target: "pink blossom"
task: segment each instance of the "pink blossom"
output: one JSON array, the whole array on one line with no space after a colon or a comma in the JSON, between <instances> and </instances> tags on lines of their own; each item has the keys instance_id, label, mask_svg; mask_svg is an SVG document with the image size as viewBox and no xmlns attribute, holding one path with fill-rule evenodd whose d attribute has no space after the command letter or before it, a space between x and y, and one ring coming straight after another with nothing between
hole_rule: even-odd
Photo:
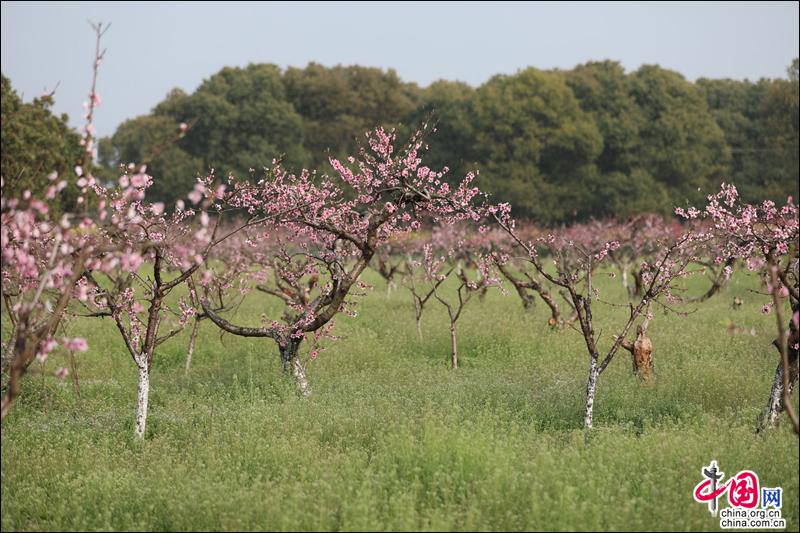
<instances>
[{"instance_id":1,"label":"pink blossom","mask_svg":"<svg viewBox=\"0 0 800 533\"><path fill-rule=\"evenodd\" d=\"M84 338L78 337L70 339L65 336L62 340L63 346L69 351L84 352L88 350L88 346L87 342Z\"/></svg>"},{"instance_id":2,"label":"pink blossom","mask_svg":"<svg viewBox=\"0 0 800 533\"><path fill-rule=\"evenodd\" d=\"M126 272L137 272L143 262L141 255L135 252L129 252L122 255L120 259L120 265L122 270Z\"/></svg>"},{"instance_id":3,"label":"pink blossom","mask_svg":"<svg viewBox=\"0 0 800 533\"><path fill-rule=\"evenodd\" d=\"M202 199L202 195L199 191L195 190L192 190L188 195L189 200L194 204L198 204Z\"/></svg>"},{"instance_id":4,"label":"pink blossom","mask_svg":"<svg viewBox=\"0 0 800 533\"><path fill-rule=\"evenodd\" d=\"M133 187L140 188L145 187L148 181L148 176L143 173L137 173L130 177L130 182Z\"/></svg>"}]
</instances>

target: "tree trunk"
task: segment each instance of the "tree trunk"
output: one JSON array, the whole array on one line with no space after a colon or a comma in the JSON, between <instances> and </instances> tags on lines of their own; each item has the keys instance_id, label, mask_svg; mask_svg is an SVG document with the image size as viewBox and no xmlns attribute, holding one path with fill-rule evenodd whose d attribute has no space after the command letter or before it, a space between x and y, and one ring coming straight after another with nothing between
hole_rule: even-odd
<instances>
[{"instance_id":1,"label":"tree trunk","mask_svg":"<svg viewBox=\"0 0 800 533\"><path fill-rule=\"evenodd\" d=\"M535 304L535 300L527 291L526 287L521 283L513 281L512 282L525 310L531 310Z\"/></svg>"},{"instance_id":2,"label":"tree trunk","mask_svg":"<svg viewBox=\"0 0 800 533\"><path fill-rule=\"evenodd\" d=\"M555 327L559 324L560 320L560 313L557 305L550 292L542 288L539 292L540 296L550 309L551 311L551 317L548 322L551 327Z\"/></svg>"},{"instance_id":3,"label":"tree trunk","mask_svg":"<svg viewBox=\"0 0 800 533\"><path fill-rule=\"evenodd\" d=\"M640 270L634 270L632 273L635 283L634 291L634 295L642 295L644 290L644 282L642 274Z\"/></svg>"},{"instance_id":4,"label":"tree trunk","mask_svg":"<svg viewBox=\"0 0 800 533\"><path fill-rule=\"evenodd\" d=\"M72 380L73 387L78 403L80 403L80 393L79 382L77 374L77 365L75 359L74 352L70 351L69 355L70 367L70 372Z\"/></svg>"},{"instance_id":5,"label":"tree trunk","mask_svg":"<svg viewBox=\"0 0 800 533\"><path fill-rule=\"evenodd\" d=\"M308 397L311 393L311 389L303 365L299 358L299 348L301 340L291 339L285 345L279 345L280 354L284 370L291 373L296 383L299 394L304 397Z\"/></svg>"},{"instance_id":6,"label":"tree trunk","mask_svg":"<svg viewBox=\"0 0 800 533\"><path fill-rule=\"evenodd\" d=\"M784 398L784 366L781 354L775 374L767 406L759 418L756 431L759 432L767 428L776 426L780 415L784 408L783 402ZM789 373L788 380L788 395L791 395L798 381L800 374L800 351L795 347L800 340L800 333L794 322L790 317L788 331L787 350ZM791 308L792 315L800 310L800 303L793 301ZM773 344L780 350L777 339Z\"/></svg>"},{"instance_id":7,"label":"tree trunk","mask_svg":"<svg viewBox=\"0 0 800 533\"><path fill-rule=\"evenodd\" d=\"M585 408L584 427L590 430L593 426L593 411L597 381L599 374L596 361L593 357L591 360L587 385L586 401Z\"/></svg>"},{"instance_id":8,"label":"tree trunk","mask_svg":"<svg viewBox=\"0 0 800 533\"><path fill-rule=\"evenodd\" d=\"M26 335L15 334L12 356L8 370L9 378L0 409L0 421L5 420L14 402L21 392L20 382L28 367L34 359L34 350L37 343ZM28 330L27 325L27 318L22 318L18 326L23 332Z\"/></svg>"},{"instance_id":9,"label":"tree trunk","mask_svg":"<svg viewBox=\"0 0 800 533\"><path fill-rule=\"evenodd\" d=\"M454 322L450 325L451 343L451 369L458 369L457 341L456 334L456 326Z\"/></svg>"},{"instance_id":10,"label":"tree trunk","mask_svg":"<svg viewBox=\"0 0 800 533\"><path fill-rule=\"evenodd\" d=\"M416 318L416 327L418 335L419 340L422 341L423 337L421 325L422 316L418 315Z\"/></svg>"},{"instance_id":11,"label":"tree trunk","mask_svg":"<svg viewBox=\"0 0 800 533\"><path fill-rule=\"evenodd\" d=\"M783 410L783 376L784 370L782 360L777 365L773 382L767 405L759 418L756 431L760 432L770 427L775 427ZM796 356L790 360L789 389L790 396L798 381L798 364L797 351L790 350L790 355Z\"/></svg>"},{"instance_id":12,"label":"tree trunk","mask_svg":"<svg viewBox=\"0 0 800 533\"><path fill-rule=\"evenodd\" d=\"M199 319L195 318L194 324L191 333L187 352L187 356L185 368L185 374L188 375L190 371L195 343L198 332L199 326Z\"/></svg>"},{"instance_id":13,"label":"tree trunk","mask_svg":"<svg viewBox=\"0 0 800 533\"><path fill-rule=\"evenodd\" d=\"M14 350L16 343L16 336L17 330L16 326L12 326L12 329L10 333L9 339L6 345L3 349L2 358L2 366L0 369L4 374L9 367L10 367L14 358Z\"/></svg>"},{"instance_id":14,"label":"tree trunk","mask_svg":"<svg viewBox=\"0 0 800 533\"><path fill-rule=\"evenodd\" d=\"M632 299L633 295L633 289L629 283L628 278L628 271L627 267L622 267L622 284L625 289L629 299Z\"/></svg>"},{"instance_id":15,"label":"tree trunk","mask_svg":"<svg viewBox=\"0 0 800 533\"><path fill-rule=\"evenodd\" d=\"M139 373L139 377L137 393L137 405L135 429L134 435L138 439L144 439L146 428L146 423L148 412L149 389L150 385L149 378L149 374L150 370L148 364L146 354L141 354L140 359L136 361Z\"/></svg>"},{"instance_id":16,"label":"tree trunk","mask_svg":"<svg viewBox=\"0 0 800 533\"><path fill-rule=\"evenodd\" d=\"M623 268L622 271L622 283L624 288L628 289L629 285L628 280L628 272L627 268Z\"/></svg>"},{"instance_id":17,"label":"tree trunk","mask_svg":"<svg viewBox=\"0 0 800 533\"><path fill-rule=\"evenodd\" d=\"M298 391L302 397L307 397L310 395L311 391L309 383L307 379L305 371L299 357L295 356L292 362L292 372L296 381Z\"/></svg>"}]
</instances>

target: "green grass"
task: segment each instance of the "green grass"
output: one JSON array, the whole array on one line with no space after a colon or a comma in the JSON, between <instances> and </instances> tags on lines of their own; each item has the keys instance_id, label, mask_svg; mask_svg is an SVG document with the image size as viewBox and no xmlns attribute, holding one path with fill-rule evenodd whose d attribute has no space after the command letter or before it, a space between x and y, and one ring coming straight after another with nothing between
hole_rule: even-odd
<instances>
[{"instance_id":1,"label":"green grass","mask_svg":"<svg viewBox=\"0 0 800 533\"><path fill-rule=\"evenodd\" d=\"M307 401L296 397L293 385L281 372L273 341L221 336L212 324L203 322L190 377L183 372L188 332L164 344L155 356L146 442L133 442L133 424L137 374L110 321L72 321L67 334L89 336L91 351L78 355L82 399L77 402L69 380L27 375L23 395L2 428L2 530L186 530L227 529L330 530L439 529L477 530L716 530L719 523L690 495L703 467L714 457L728 477L743 469L755 470L765 486L783 486L787 530L798 529L798 440L786 423L765 435L754 435L755 418L765 404L778 356L769 344L775 334L774 316L758 313L759 297L747 291L756 282L743 275L687 318L657 314L651 326L657 377L654 386L642 386L631 374L630 356L623 351L600 378L593 432L580 429L588 360L581 336L573 330L550 332L544 304L525 314L516 295L490 294L484 302L472 301L459 325L460 366L456 372L448 369L449 334L443 309L432 304L424 319L425 342L417 341L410 298L402 289L387 299L382 281L369 272L376 289L359 304L357 318L338 317L336 331L342 337L307 366L314 393ZM594 314L606 345L625 311L598 306ZM239 311L239 320L255 326L263 309L255 298ZM606 280L603 294L622 295L619 280ZM745 310L731 309L734 294L746 298ZM749 332L730 335L726 330L731 321ZM62 356L47 361L49 370L65 363Z\"/></svg>"}]
</instances>

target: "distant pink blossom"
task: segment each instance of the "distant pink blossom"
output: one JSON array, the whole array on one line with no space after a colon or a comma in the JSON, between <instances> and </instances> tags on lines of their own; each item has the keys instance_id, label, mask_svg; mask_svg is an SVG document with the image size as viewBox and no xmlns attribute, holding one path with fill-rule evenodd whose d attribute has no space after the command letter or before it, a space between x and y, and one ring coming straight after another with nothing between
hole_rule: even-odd
<instances>
[{"instance_id":1,"label":"distant pink blossom","mask_svg":"<svg viewBox=\"0 0 800 533\"><path fill-rule=\"evenodd\" d=\"M142 263L143 259L139 253L133 252L129 252L122 255L120 259L120 266L123 271L130 272L134 272L138 270Z\"/></svg>"},{"instance_id":2,"label":"distant pink blossom","mask_svg":"<svg viewBox=\"0 0 800 533\"><path fill-rule=\"evenodd\" d=\"M65 336L62 340L64 347L69 351L84 352L88 350L88 344L85 338L79 337L74 338L70 339Z\"/></svg>"}]
</instances>

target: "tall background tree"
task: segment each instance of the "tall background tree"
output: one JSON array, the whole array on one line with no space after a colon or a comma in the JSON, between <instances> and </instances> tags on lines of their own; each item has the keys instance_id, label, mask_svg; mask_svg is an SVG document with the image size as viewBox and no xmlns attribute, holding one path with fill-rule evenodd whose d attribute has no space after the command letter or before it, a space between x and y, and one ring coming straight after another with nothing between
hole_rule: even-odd
<instances>
[{"instance_id":1,"label":"tall background tree","mask_svg":"<svg viewBox=\"0 0 800 533\"><path fill-rule=\"evenodd\" d=\"M30 190L34 197L44 197L45 191L51 183L48 177L55 170L62 179L74 182L77 178L73 169L80 162L82 155L79 135L67 125L68 115L55 116L50 109L54 101L54 94L43 95L26 104L13 88L10 79L2 75L2 98L1 170L5 185L3 193L11 197L20 197L25 190ZM50 208L59 211L73 207L77 195L74 187L67 187L50 203Z\"/></svg>"},{"instance_id":2,"label":"tall background tree","mask_svg":"<svg viewBox=\"0 0 800 533\"><path fill-rule=\"evenodd\" d=\"M653 176L657 182L667 187L671 205L681 205L702 199L724 179L730 162L730 151L725 142L724 134L715 121L700 90L677 73L654 66L643 66L631 75L632 94L644 116L644 123L640 131L635 153L639 165Z\"/></svg>"},{"instance_id":3,"label":"tall background tree","mask_svg":"<svg viewBox=\"0 0 800 533\"><path fill-rule=\"evenodd\" d=\"M596 179L597 168L594 162L603 149L603 139L597 126L583 110L560 73L529 68L514 75L497 75L479 88L473 100L473 109L476 132L476 153L482 173L486 175L489 190L500 200L514 199L514 207L518 214L546 223L588 217L592 200L591 188L586 185Z\"/></svg>"},{"instance_id":4,"label":"tall background tree","mask_svg":"<svg viewBox=\"0 0 800 533\"><path fill-rule=\"evenodd\" d=\"M568 84L584 111L596 124L603 139L603 148L596 160L598 172L592 185L595 200L592 204L591 215L597 217L627 217L636 213L649 212L665 214L669 211L669 201L668 186L656 180L638 157L641 143L640 135L645 126L645 112L638 104L632 92L632 80L617 61L588 62L564 73Z\"/></svg>"},{"instance_id":5,"label":"tall background tree","mask_svg":"<svg viewBox=\"0 0 800 533\"><path fill-rule=\"evenodd\" d=\"M302 118L287 99L280 69L276 65L252 64L244 68L227 67L203 82L193 94L189 95L180 90L173 90L164 101L157 105L151 114L124 123L110 139L102 144L102 159L108 165L116 166L121 163L149 161L148 168L155 180L151 199L172 202L176 191L190 190L198 173L206 174L212 168L219 175L248 176L251 168L258 171L271 166L274 158L282 158L288 167L303 166L309 156L305 148ZM164 147L179 132L181 123L193 125L173 145Z\"/></svg>"},{"instance_id":6,"label":"tall background tree","mask_svg":"<svg viewBox=\"0 0 800 533\"><path fill-rule=\"evenodd\" d=\"M355 151L364 132L378 126L389 128L399 126L417 107L419 88L414 84L403 82L393 69L386 70L357 66L338 66L330 68L311 62L305 69L289 68L283 76L288 100L301 117L306 139L304 146L311 155L310 163L315 167L325 166L329 156L342 157Z\"/></svg>"},{"instance_id":7,"label":"tall background tree","mask_svg":"<svg viewBox=\"0 0 800 533\"><path fill-rule=\"evenodd\" d=\"M568 70L525 69L510 75L497 75L476 89L462 82L439 80L424 88L402 80L395 71L359 66L326 66L315 64L283 70L271 64L252 64L242 68L226 67L207 79L191 94L175 88L150 113L123 122L112 136L100 141L100 175L108 181L118 178L117 166L131 162L146 163L155 180L148 199L174 205L179 191L190 190L198 175L204 176L213 168L217 174L248 178L251 168L257 174L280 158L287 169L307 167L331 174L328 157L341 157L354 151L363 132L375 126L396 129L405 136L424 122L433 122L438 132L428 138L430 164L450 167L451 184L471 170L480 170L482 182L497 202L512 202L516 216L549 225L612 217L623 219L645 212L669 215L668 206L696 204L723 181L735 183L746 202L769 198L777 202L798 194L798 60L793 61L786 78L751 81L701 79L692 83L678 73L650 64L628 73L618 61L588 62ZM71 169L79 149L69 152L78 140L65 123L49 113L47 97L23 104L5 79L3 83L3 175L13 186L43 190L46 179L37 168Z\"/></svg>"}]
</instances>

